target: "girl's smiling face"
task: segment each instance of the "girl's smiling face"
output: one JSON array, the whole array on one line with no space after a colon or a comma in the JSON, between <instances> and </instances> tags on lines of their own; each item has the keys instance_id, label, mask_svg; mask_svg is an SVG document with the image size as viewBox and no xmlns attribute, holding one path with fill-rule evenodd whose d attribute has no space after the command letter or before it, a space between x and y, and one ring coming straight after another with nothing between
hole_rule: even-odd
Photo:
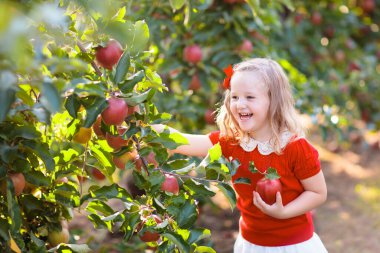
<instances>
[{"instance_id":1,"label":"girl's smiling face","mask_svg":"<svg viewBox=\"0 0 380 253\"><path fill-rule=\"evenodd\" d=\"M231 81L230 104L230 109L234 118L239 125L240 129L245 133L249 132L250 136L260 141L268 141L271 137L271 130L268 113L269 112L270 100L267 87L259 73L254 71L244 71L240 72L238 71L233 74Z\"/></svg>"}]
</instances>

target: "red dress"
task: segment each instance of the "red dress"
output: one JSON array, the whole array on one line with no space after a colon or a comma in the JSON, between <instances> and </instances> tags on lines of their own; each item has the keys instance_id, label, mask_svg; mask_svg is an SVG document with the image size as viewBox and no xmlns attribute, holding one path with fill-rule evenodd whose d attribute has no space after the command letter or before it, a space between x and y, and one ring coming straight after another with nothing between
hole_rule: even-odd
<instances>
[{"instance_id":1,"label":"red dress","mask_svg":"<svg viewBox=\"0 0 380 253\"><path fill-rule=\"evenodd\" d=\"M294 244L308 240L313 236L314 228L312 218L310 212L299 216L287 219L277 219L267 215L260 211L253 203L253 192L255 189L257 181L264 176L259 173L253 173L248 170L249 162L253 160L257 169L263 172L269 167L275 168L279 174L282 185L282 199L284 206L288 203L297 198L304 190L300 180L316 175L320 170L320 164L317 151L305 138L298 138L291 141L285 146L281 155L279 155L273 152L268 155L262 155L257 148L250 152L245 151L239 144L234 144L228 141L224 138L219 138L219 132L213 132L208 136L213 144L220 143L223 155L228 158L238 159L241 164L236 173L232 178L232 182L238 178L244 177L251 179L251 184L232 184L237 194L237 206L241 213L240 226L240 231L243 238L251 243L262 246L282 246Z\"/></svg>"}]
</instances>

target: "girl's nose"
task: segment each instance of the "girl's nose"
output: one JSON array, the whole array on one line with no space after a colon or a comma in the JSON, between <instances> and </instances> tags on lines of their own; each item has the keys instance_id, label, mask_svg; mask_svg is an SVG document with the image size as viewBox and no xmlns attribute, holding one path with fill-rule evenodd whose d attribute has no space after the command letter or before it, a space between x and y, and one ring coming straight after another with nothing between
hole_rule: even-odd
<instances>
[{"instance_id":1,"label":"girl's nose","mask_svg":"<svg viewBox=\"0 0 380 253\"><path fill-rule=\"evenodd\" d=\"M238 110L240 108L245 108L246 106L246 104L244 100L240 99L237 101L237 106Z\"/></svg>"}]
</instances>

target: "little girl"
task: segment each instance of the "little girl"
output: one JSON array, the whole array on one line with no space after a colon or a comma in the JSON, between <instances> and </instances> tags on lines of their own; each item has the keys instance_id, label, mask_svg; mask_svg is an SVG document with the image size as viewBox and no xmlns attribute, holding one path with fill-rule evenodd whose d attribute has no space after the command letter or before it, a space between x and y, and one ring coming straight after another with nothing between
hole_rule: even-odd
<instances>
[{"instance_id":1,"label":"little girl","mask_svg":"<svg viewBox=\"0 0 380 253\"><path fill-rule=\"evenodd\" d=\"M234 246L234 253L323 253L327 252L319 237L314 231L313 223L310 211L325 202L327 194L325 180L320 167L317 150L304 138L302 128L296 112L289 82L281 66L276 62L270 59L254 58L238 64L225 70L227 77L223 83L226 89L224 103L220 109L217 119L219 131L206 135L182 134L188 139L189 144L178 147L174 152L192 156L205 156L213 145L219 142L224 156L239 160L241 165L232 179L233 186L238 195L237 200L237 206L241 214L239 225L240 232ZM275 168L280 176L283 191L277 193L275 203L271 205L267 204L255 190L257 182L269 167ZM242 177L250 179L251 184L235 184L234 180ZM248 168L251 160L261 173L252 173Z\"/></svg>"}]
</instances>

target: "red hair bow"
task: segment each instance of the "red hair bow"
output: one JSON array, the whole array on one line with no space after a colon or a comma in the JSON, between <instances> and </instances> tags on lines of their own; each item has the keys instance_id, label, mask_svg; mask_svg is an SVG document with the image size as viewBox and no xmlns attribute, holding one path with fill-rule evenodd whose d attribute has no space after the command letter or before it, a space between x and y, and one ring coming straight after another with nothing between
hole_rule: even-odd
<instances>
[{"instance_id":1,"label":"red hair bow","mask_svg":"<svg viewBox=\"0 0 380 253\"><path fill-rule=\"evenodd\" d=\"M229 89L230 88L230 84L231 78L234 72L231 64L226 68L224 70L225 75L226 73L226 78L224 79L223 86L225 89Z\"/></svg>"}]
</instances>

